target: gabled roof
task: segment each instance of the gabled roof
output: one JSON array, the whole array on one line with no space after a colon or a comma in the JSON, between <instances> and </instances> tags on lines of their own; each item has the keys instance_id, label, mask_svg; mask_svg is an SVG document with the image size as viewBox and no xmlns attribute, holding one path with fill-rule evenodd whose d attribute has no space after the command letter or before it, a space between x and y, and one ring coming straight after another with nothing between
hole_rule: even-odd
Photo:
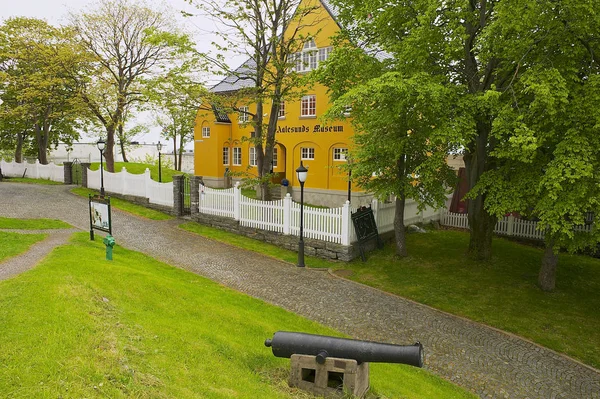
<instances>
[{"instance_id":1,"label":"gabled roof","mask_svg":"<svg viewBox=\"0 0 600 399\"><path fill-rule=\"evenodd\" d=\"M214 105L212 105L212 109L215 116L215 118L217 122L226 123L231 123L231 121L229 117L226 112Z\"/></svg>"},{"instance_id":2,"label":"gabled roof","mask_svg":"<svg viewBox=\"0 0 600 399\"><path fill-rule=\"evenodd\" d=\"M252 76L252 72L256 71L256 62L251 58L249 58L229 76L211 88L212 93L224 93L233 92L245 88L254 87L254 81L250 78L244 79L244 76Z\"/></svg>"},{"instance_id":3,"label":"gabled roof","mask_svg":"<svg viewBox=\"0 0 600 399\"><path fill-rule=\"evenodd\" d=\"M231 93L246 88L254 87L254 81L250 78L256 69L256 62L251 58L249 58L231 74L210 89L214 93L223 93L221 94ZM339 11L329 0L320 0L321 4L330 15L337 25L341 28L341 26L338 21ZM392 56L384 52L368 48L364 49L373 55L380 61L390 58Z\"/></svg>"}]
</instances>

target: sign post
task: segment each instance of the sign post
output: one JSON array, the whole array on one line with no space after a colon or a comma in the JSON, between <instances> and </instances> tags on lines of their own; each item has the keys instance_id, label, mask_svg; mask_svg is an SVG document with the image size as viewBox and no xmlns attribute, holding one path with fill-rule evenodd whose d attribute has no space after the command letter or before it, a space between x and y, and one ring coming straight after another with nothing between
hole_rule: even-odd
<instances>
[{"instance_id":1,"label":"sign post","mask_svg":"<svg viewBox=\"0 0 600 399\"><path fill-rule=\"evenodd\" d=\"M353 212L351 216L357 237L362 261L366 261L366 257L364 251L364 244L375 237L377 240L377 248L383 248L383 243L379 236L372 208L363 206L355 212Z\"/></svg>"},{"instance_id":2,"label":"sign post","mask_svg":"<svg viewBox=\"0 0 600 399\"><path fill-rule=\"evenodd\" d=\"M111 235L112 235L111 208L110 201L110 197L96 196L93 197L89 194L89 206L90 228L90 240L94 240L94 229L104 231Z\"/></svg>"}]
</instances>

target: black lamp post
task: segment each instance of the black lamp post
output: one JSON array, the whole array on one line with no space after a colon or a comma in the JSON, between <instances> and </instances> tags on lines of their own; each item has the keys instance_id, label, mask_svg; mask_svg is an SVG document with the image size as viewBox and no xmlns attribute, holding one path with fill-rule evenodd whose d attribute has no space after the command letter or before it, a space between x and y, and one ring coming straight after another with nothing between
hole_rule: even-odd
<instances>
[{"instance_id":1,"label":"black lamp post","mask_svg":"<svg viewBox=\"0 0 600 399\"><path fill-rule=\"evenodd\" d=\"M161 182L161 155L162 145L159 140L156 147L157 147L158 152L158 181Z\"/></svg>"},{"instance_id":2,"label":"black lamp post","mask_svg":"<svg viewBox=\"0 0 600 399\"><path fill-rule=\"evenodd\" d=\"M101 163L100 167L101 173L101 183L100 194L103 198L105 194L103 182L103 153L105 149L106 144L104 140L100 139L97 143L97 147L99 150L101 155L100 157Z\"/></svg>"},{"instance_id":3,"label":"black lamp post","mask_svg":"<svg viewBox=\"0 0 600 399\"><path fill-rule=\"evenodd\" d=\"M304 184L306 180L308 170L303 165L301 160L300 166L296 170L299 183L300 181L301 191L301 195L300 206L301 204L300 213L300 235L298 251L298 267L305 267L304 258L304 252L303 229L303 198Z\"/></svg>"}]
</instances>

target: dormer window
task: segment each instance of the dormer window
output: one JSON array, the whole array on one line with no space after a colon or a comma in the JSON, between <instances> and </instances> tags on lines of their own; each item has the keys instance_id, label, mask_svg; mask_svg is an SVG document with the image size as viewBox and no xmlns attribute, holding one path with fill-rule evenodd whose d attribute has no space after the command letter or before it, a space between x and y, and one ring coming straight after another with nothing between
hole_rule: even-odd
<instances>
[{"instance_id":1,"label":"dormer window","mask_svg":"<svg viewBox=\"0 0 600 399\"><path fill-rule=\"evenodd\" d=\"M304 43L302 51L291 55L291 60L294 66L292 69L297 72L307 72L316 69L320 62L326 61L332 51L332 47L317 48L315 41L311 38Z\"/></svg>"}]
</instances>

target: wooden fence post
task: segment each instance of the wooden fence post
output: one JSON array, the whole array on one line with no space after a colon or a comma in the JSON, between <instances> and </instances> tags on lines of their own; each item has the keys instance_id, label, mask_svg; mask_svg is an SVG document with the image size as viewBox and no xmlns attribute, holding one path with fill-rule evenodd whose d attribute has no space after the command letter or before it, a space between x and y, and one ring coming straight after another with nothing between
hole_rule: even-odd
<instances>
[{"instance_id":1,"label":"wooden fence post","mask_svg":"<svg viewBox=\"0 0 600 399\"><path fill-rule=\"evenodd\" d=\"M283 199L283 234L288 235L290 234L291 216L292 199L290 194L288 192L285 197Z\"/></svg>"},{"instance_id":2,"label":"wooden fence post","mask_svg":"<svg viewBox=\"0 0 600 399\"><path fill-rule=\"evenodd\" d=\"M234 220L239 221L240 219L240 214L241 208L240 210L241 202L241 194L240 183L238 182L237 181L234 187Z\"/></svg>"},{"instance_id":3,"label":"wooden fence post","mask_svg":"<svg viewBox=\"0 0 600 399\"><path fill-rule=\"evenodd\" d=\"M350 227L351 223L350 216L350 202L346 201L342 209L342 245L346 245L346 246L350 245Z\"/></svg>"}]
</instances>

